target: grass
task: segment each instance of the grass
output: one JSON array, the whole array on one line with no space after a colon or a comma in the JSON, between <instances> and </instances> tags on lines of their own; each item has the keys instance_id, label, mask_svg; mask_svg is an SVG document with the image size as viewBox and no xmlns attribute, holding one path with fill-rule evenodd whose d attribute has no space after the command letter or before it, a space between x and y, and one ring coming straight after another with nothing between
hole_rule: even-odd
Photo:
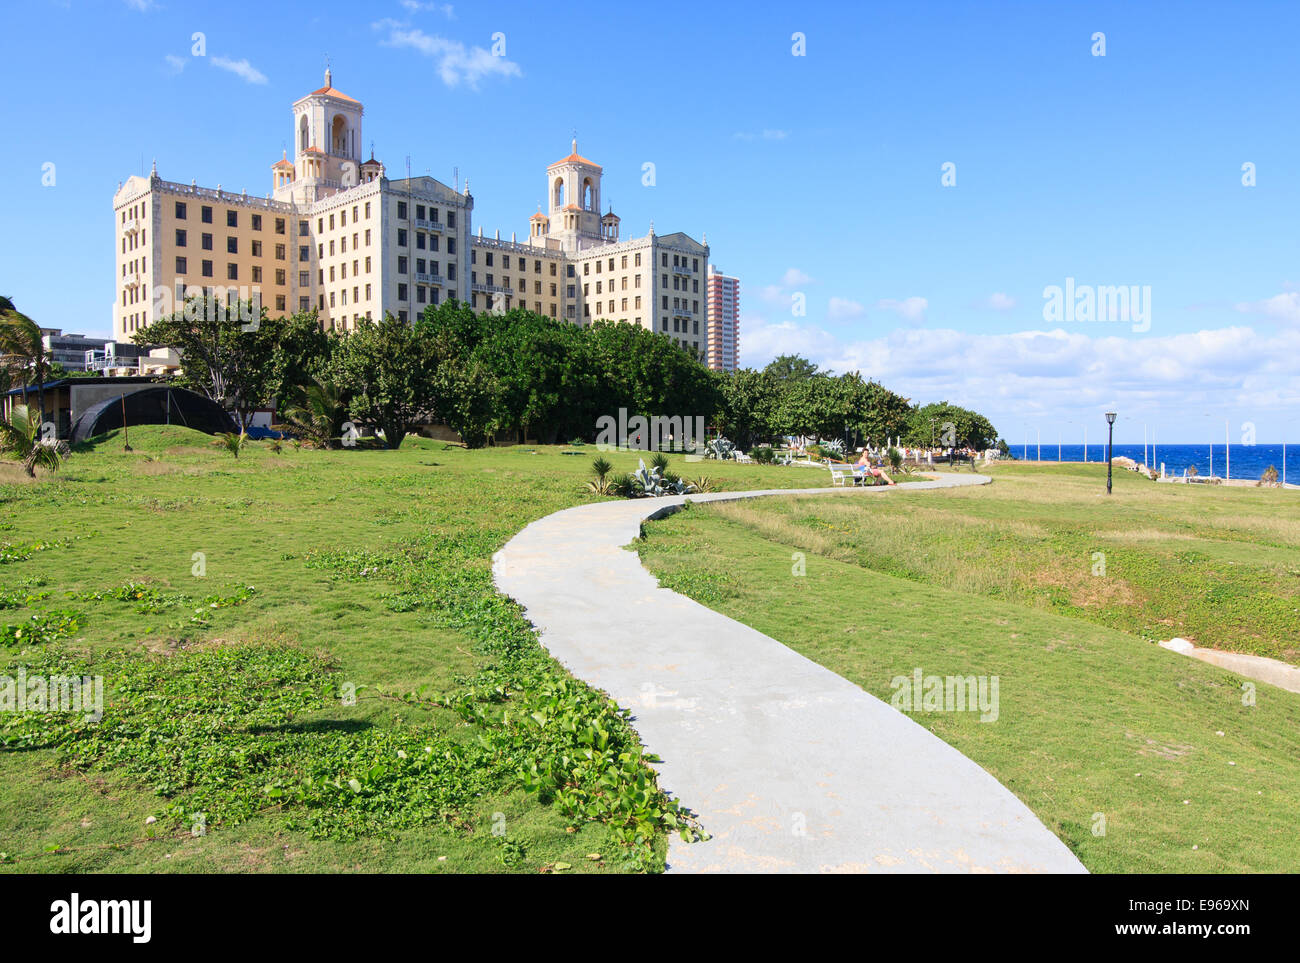
<instances>
[{"instance_id":1,"label":"grass","mask_svg":"<svg viewBox=\"0 0 1300 963\"><path fill-rule=\"evenodd\" d=\"M132 428L130 454L116 432L73 455L59 472L31 482L0 474L0 675L14 675L19 664L50 674L101 674L108 690L105 721L91 728L59 715L0 714L0 871L107 872L201 871L598 872L660 869L675 815L661 795L619 708L572 678L541 649L519 611L490 585L490 556L527 522L594 497L580 493L596 450L546 447L468 450L410 439L399 452L272 450L250 441L237 460L183 427ZM690 477L707 473L724 487L808 487L825 481L813 472L715 463L685 464L675 455L672 468ZM616 473L636 467L636 455L608 452ZM200 812L206 831L192 835Z\"/></svg>"},{"instance_id":2,"label":"grass","mask_svg":"<svg viewBox=\"0 0 1300 963\"><path fill-rule=\"evenodd\" d=\"M640 556L664 584L787 644L888 702L894 679L921 667L926 675L997 675L1001 683L998 721L981 723L976 713L915 713L913 718L984 767L1016 794L1095 872L1293 872L1300 868L1291 815L1300 784L1300 696L1262 684L1253 687L1226 671L1161 650L1152 639L1181 635L1205 644L1295 660L1300 647L1295 611L1300 515L1288 492L1163 486L1120 472L1112 498L1097 495L1105 480L1097 466L1013 467L995 468L995 484L979 488L839 498L768 499L700 506L647 527ZM794 576L795 553L804 553L806 576ZM1105 554L1105 575L1093 575L1096 551Z\"/></svg>"}]
</instances>

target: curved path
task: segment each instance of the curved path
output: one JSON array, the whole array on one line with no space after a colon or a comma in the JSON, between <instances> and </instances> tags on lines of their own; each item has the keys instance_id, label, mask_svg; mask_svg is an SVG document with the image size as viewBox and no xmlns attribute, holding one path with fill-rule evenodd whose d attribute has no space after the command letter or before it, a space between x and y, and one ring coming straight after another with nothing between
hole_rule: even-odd
<instances>
[{"instance_id":1,"label":"curved path","mask_svg":"<svg viewBox=\"0 0 1300 963\"><path fill-rule=\"evenodd\" d=\"M722 872L1085 872L1078 860L1017 798L983 769L887 703L759 632L660 586L626 546L639 536L642 521L672 513L685 497L599 502L554 513L527 526L493 557L497 588L522 604L548 650L576 676L605 692L634 715L633 723L646 748L662 758L659 783L692 810L712 839L690 845L671 837L668 870ZM890 491L985 484L991 479L970 473L888 488L775 490L688 496L693 503L792 493L874 498Z\"/></svg>"}]
</instances>

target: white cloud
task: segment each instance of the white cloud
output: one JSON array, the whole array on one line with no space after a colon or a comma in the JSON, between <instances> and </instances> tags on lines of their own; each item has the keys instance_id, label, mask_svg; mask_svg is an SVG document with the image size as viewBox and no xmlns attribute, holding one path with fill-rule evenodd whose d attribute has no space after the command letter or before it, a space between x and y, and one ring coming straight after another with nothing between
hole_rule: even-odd
<instances>
[{"instance_id":1,"label":"white cloud","mask_svg":"<svg viewBox=\"0 0 1300 963\"><path fill-rule=\"evenodd\" d=\"M173 54L166 54L164 59L170 73L175 74L181 73L184 69L187 63L187 59Z\"/></svg>"},{"instance_id":2,"label":"white cloud","mask_svg":"<svg viewBox=\"0 0 1300 963\"><path fill-rule=\"evenodd\" d=\"M1243 313L1259 314L1272 319L1292 323L1300 323L1300 292L1288 291L1261 301L1240 303L1236 305L1236 311Z\"/></svg>"},{"instance_id":3,"label":"white cloud","mask_svg":"<svg viewBox=\"0 0 1300 963\"><path fill-rule=\"evenodd\" d=\"M752 142L759 139L771 141L777 141L784 140L789 137L789 131L781 129L764 129L758 133L743 131L736 132L733 136L733 139L739 140L747 142Z\"/></svg>"},{"instance_id":4,"label":"white cloud","mask_svg":"<svg viewBox=\"0 0 1300 963\"><path fill-rule=\"evenodd\" d=\"M882 299L876 304L879 309L895 312L909 322L915 324L923 323L928 305L928 299L921 297L913 296L902 300L888 299Z\"/></svg>"},{"instance_id":5,"label":"white cloud","mask_svg":"<svg viewBox=\"0 0 1300 963\"><path fill-rule=\"evenodd\" d=\"M1060 426L1070 441L1080 442L1083 422L1099 425L1089 436L1094 442L1101 437L1100 413L1114 404L1141 438L1141 422L1165 423L1160 436L1171 443L1193 441L1204 412L1214 411L1221 430L1223 416L1260 422L1262 433L1270 434L1270 420L1280 430L1300 401L1300 373L1290 361L1300 350L1300 329L1288 328L1262 335L1247 325L1151 337L1057 329L978 335L949 329L900 328L876 338L846 341L818 327L745 316L740 331L744 366L761 367L778 354L798 353L835 372L857 371L920 403L945 399L983 412L1012 443L1023 437L1025 424L1053 430Z\"/></svg>"},{"instance_id":6,"label":"white cloud","mask_svg":"<svg viewBox=\"0 0 1300 963\"><path fill-rule=\"evenodd\" d=\"M451 4L445 4L429 2L420 2L420 0L400 0L401 6L413 13L425 11L436 11L441 13L448 19L455 19L453 7Z\"/></svg>"},{"instance_id":7,"label":"white cloud","mask_svg":"<svg viewBox=\"0 0 1300 963\"><path fill-rule=\"evenodd\" d=\"M157 4L152 0L125 0L126 6L138 12L148 12L157 8Z\"/></svg>"},{"instance_id":8,"label":"white cloud","mask_svg":"<svg viewBox=\"0 0 1300 963\"><path fill-rule=\"evenodd\" d=\"M986 305L990 308L1000 311L1007 311L1015 308L1017 304L1017 300L1011 296L1001 292L995 292L987 298Z\"/></svg>"},{"instance_id":9,"label":"white cloud","mask_svg":"<svg viewBox=\"0 0 1300 963\"><path fill-rule=\"evenodd\" d=\"M832 296L829 300L827 316L831 320L845 320L860 317L865 314L865 308L858 302L848 299Z\"/></svg>"},{"instance_id":10,"label":"white cloud","mask_svg":"<svg viewBox=\"0 0 1300 963\"><path fill-rule=\"evenodd\" d=\"M813 279L801 270L791 267L785 272L782 278L781 284L786 287L795 287L810 283Z\"/></svg>"},{"instance_id":11,"label":"white cloud","mask_svg":"<svg viewBox=\"0 0 1300 963\"><path fill-rule=\"evenodd\" d=\"M236 61L229 58L215 55L209 58L212 65L240 77L248 83L262 85L268 83L268 78L249 63L247 59Z\"/></svg>"},{"instance_id":12,"label":"white cloud","mask_svg":"<svg viewBox=\"0 0 1300 963\"><path fill-rule=\"evenodd\" d=\"M503 56L495 56L484 47L468 47L463 43L435 35L427 34L420 30L387 18L374 24L373 28L386 32L387 36L380 42L386 46L412 49L437 61L437 69L442 82L449 87L458 87L462 82L472 89L477 89L478 80L488 76L507 77L523 75L519 65Z\"/></svg>"}]
</instances>

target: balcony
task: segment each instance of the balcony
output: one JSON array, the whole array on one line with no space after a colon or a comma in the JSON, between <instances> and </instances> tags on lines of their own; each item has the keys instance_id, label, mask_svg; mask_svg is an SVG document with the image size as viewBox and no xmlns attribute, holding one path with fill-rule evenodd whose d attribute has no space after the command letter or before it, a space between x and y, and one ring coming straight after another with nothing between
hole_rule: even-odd
<instances>
[{"instance_id":1,"label":"balcony","mask_svg":"<svg viewBox=\"0 0 1300 963\"><path fill-rule=\"evenodd\" d=\"M417 283L434 285L439 286L445 286L446 282L445 278L441 275L432 273L415 273L415 279Z\"/></svg>"},{"instance_id":2,"label":"balcony","mask_svg":"<svg viewBox=\"0 0 1300 963\"><path fill-rule=\"evenodd\" d=\"M442 234L444 227L440 221L416 218L414 222L415 229Z\"/></svg>"},{"instance_id":3,"label":"balcony","mask_svg":"<svg viewBox=\"0 0 1300 963\"><path fill-rule=\"evenodd\" d=\"M673 266L671 270L673 274L691 275L694 273L690 267L685 264L679 264Z\"/></svg>"},{"instance_id":4,"label":"balcony","mask_svg":"<svg viewBox=\"0 0 1300 963\"><path fill-rule=\"evenodd\" d=\"M509 294L511 293L510 289L497 285L490 285L477 282L473 282L471 285L472 290L478 292Z\"/></svg>"}]
</instances>

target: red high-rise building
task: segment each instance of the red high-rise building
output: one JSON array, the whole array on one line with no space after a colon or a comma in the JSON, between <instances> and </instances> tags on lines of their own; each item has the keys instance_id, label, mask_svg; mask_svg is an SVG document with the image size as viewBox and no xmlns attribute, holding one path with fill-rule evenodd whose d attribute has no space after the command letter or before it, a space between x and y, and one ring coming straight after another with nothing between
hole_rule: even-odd
<instances>
[{"instance_id":1,"label":"red high-rise building","mask_svg":"<svg viewBox=\"0 0 1300 963\"><path fill-rule=\"evenodd\" d=\"M739 338L739 278L726 276L714 265L709 265L707 283L707 301L706 328L707 338L706 361L710 369L727 371L736 370L738 366Z\"/></svg>"}]
</instances>

